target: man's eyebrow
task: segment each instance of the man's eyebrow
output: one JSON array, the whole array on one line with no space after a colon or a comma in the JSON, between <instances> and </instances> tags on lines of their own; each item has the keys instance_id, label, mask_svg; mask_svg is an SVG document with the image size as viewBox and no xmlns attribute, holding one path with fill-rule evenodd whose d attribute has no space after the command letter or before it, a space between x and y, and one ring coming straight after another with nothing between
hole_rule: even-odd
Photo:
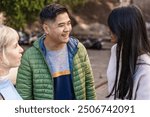
<instances>
[{"instance_id":1,"label":"man's eyebrow","mask_svg":"<svg viewBox=\"0 0 150 117\"><path fill-rule=\"evenodd\" d=\"M62 22L58 23L58 25L61 24L65 24L67 22ZM67 23L72 21L70 20L68 20Z\"/></svg>"}]
</instances>

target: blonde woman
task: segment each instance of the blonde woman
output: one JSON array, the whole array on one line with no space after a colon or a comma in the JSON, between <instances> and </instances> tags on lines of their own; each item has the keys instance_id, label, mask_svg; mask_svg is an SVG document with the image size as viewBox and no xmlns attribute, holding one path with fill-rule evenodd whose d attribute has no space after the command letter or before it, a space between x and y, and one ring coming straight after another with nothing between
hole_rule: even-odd
<instances>
[{"instance_id":1,"label":"blonde woman","mask_svg":"<svg viewBox=\"0 0 150 117\"><path fill-rule=\"evenodd\" d=\"M0 99L7 100L18 100L22 99L18 93L17 92L11 81L9 80L8 75L11 68L18 67L20 64L20 62L23 50L19 45L18 43L19 37L18 33L13 29L7 26L1 25L0 26Z\"/></svg>"}]
</instances>

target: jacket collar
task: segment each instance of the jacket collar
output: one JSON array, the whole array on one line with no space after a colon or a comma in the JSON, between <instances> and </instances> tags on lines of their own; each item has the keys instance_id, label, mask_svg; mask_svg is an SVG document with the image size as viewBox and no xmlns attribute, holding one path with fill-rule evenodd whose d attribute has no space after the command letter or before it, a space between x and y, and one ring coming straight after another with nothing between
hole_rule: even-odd
<instances>
[{"instance_id":1,"label":"jacket collar","mask_svg":"<svg viewBox=\"0 0 150 117\"><path fill-rule=\"evenodd\" d=\"M76 53L78 49L78 45L79 41L75 38L71 36L70 38L69 36L69 40L67 44L68 50L69 55L73 57ZM36 48L41 50L45 57L46 55L46 49L44 44L44 40L46 36L44 35L42 36L38 39L38 40L34 42L33 46L37 47Z\"/></svg>"}]
</instances>

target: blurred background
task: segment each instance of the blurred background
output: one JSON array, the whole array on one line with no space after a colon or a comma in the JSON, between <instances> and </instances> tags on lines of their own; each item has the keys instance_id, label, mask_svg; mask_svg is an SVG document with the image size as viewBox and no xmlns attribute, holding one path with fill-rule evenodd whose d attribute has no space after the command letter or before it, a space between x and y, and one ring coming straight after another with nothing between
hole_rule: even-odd
<instances>
[{"instance_id":1,"label":"blurred background","mask_svg":"<svg viewBox=\"0 0 150 117\"><path fill-rule=\"evenodd\" d=\"M109 30L107 26L107 18L112 9L119 6L131 4L134 4L140 7L143 12L146 23L147 31L150 39L150 0L1 0L0 5L0 24L4 24L12 27L17 30L20 36L19 43L25 50L30 47L35 40L43 34L43 31L39 22L39 13L44 6L54 2L62 4L68 8L71 17L73 29L71 35L77 38L84 44L87 49L91 63L94 75L95 85L96 89L97 97L100 101L100 99L104 100L107 93L107 83L106 72L109 59L110 55L110 50L113 44L110 41L110 35ZM17 68L15 68L10 71L10 78L15 86L16 80Z\"/></svg>"}]
</instances>

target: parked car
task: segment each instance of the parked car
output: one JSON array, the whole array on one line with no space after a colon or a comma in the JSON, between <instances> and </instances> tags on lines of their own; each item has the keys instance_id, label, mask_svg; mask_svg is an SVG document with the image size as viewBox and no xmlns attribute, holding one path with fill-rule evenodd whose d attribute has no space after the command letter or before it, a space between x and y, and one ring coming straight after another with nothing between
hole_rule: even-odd
<instances>
[{"instance_id":1,"label":"parked car","mask_svg":"<svg viewBox=\"0 0 150 117\"><path fill-rule=\"evenodd\" d=\"M35 41L44 34L39 32L34 33L36 32L32 32L32 34L30 36L29 40L29 44L35 43L33 42Z\"/></svg>"}]
</instances>

